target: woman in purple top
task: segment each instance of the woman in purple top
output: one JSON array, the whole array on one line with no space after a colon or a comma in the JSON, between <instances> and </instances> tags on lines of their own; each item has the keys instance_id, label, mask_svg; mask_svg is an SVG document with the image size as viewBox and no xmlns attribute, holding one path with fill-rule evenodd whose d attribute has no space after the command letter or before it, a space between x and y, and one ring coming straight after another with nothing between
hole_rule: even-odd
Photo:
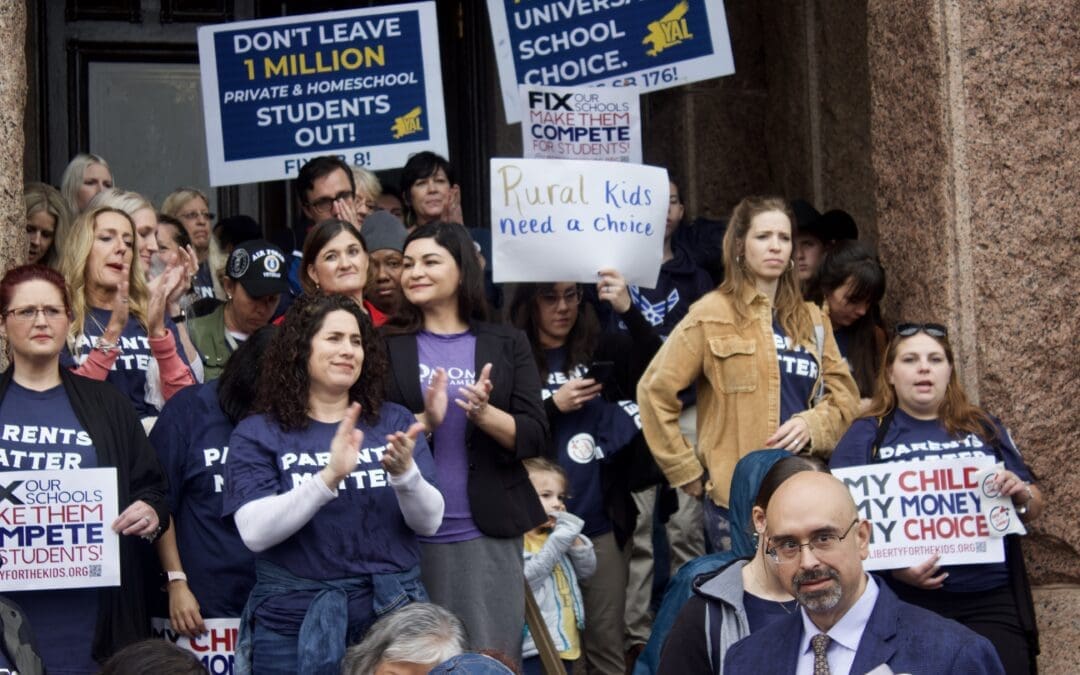
<instances>
[{"instance_id":1,"label":"woman in purple top","mask_svg":"<svg viewBox=\"0 0 1080 675\"><path fill-rule=\"evenodd\" d=\"M433 223L416 228L405 241L402 287L407 302L386 328L391 368L387 396L415 412L431 434L437 474L446 502L444 519L436 535L421 539L421 572L433 601L450 609L464 621L475 648L494 648L520 659L524 607L521 535L547 520L520 460L540 455L547 444L548 428L540 397L541 384L528 340L522 331L486 322L482 272L471 238L461 224Z\"/></svg>"}]
</instances>

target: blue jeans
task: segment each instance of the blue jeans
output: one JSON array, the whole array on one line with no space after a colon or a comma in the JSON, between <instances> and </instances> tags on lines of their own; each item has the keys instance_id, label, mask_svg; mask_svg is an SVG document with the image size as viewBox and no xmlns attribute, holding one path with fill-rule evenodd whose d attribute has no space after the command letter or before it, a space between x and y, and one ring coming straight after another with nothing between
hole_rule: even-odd
<instances>
[{"instance_id":1,"label":"blue jeans","mask_svg":"<svg viewBox=\"0 0 1080 675\"><path fill-rule=\"evenodd\" d=\"M295 675L298 671L298 661L297 636L288 636L277 633L269 629L263 623L256 621L254 626L253 639L253 672L262 675Z\"/></svg>"}]
</instances>

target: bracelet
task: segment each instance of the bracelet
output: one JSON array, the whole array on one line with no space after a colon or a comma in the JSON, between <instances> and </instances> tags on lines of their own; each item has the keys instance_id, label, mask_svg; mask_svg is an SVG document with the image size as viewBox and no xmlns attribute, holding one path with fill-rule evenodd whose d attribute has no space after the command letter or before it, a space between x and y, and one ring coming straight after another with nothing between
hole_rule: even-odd
<instances>
[{"instance_id":1,"label":"bracelet","mask_svg":"<svg viewBox=\"0 0 1080 675\"><path fill-rule=\"evenodd\" d=\"M167 571L166 574L169 582L176 581L187 581L187 576L184 572L180 571Z\"/></svg>"},{"instance_id":2,"label":"bracelet","mask_svg":"<svg viewBox=\"0 0 1080 675\"><path fill-rule=\"evenodd\" d=\"M186 319L186 314L185 310L181 309L180 314L171 317L171 320L176 324L183 323Z\"/></svg>"},{"instance_id":3,"label":"bracelet","mask_svg":"<svg viewBox=\"0 0 1080 675\"><path fill-rule=\"evenodd\" d=\"M102 336L95 341L94 348L107 355L114 351L120 352L120 350L118 342L109 342Z\"/></svg>"}]
</instances>

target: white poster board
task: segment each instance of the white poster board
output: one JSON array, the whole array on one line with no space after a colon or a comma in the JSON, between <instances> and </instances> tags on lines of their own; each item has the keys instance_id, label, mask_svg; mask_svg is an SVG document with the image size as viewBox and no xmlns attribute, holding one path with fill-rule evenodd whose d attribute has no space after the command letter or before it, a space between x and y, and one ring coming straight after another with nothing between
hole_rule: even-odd
<instances>
[{"instance_id":1,"label":"white poster board","mask_svg":"<svg viewBox=\"0 0 1080 675\"><path fill-rule=\"evenodd\" d=\"M332 153L348 163L374 170L401 167L416 151L429 150L448 155L435 4L431 1L207 26L197 29L210 178L214 186L293 178L308 159Z\"/></svg>"},{"instance_id":2,"label":"white poster board","mask_svg":"<svg viewBox=\"0 0 1080 675\"><path fill-rule=\"evenodd\" d=\"M151 619L152 633L154 637L165 639L181 648L194 654L207 672L213 675L231 675L233 671L236 645L240 623L240 618L220 619L203 619L207 632L194 638L189 638L173 631L170 622L166 619L156 617Z\"/></svg>"},{"instance_id":3,"label":"white poster board","mask_svg":"<svg viewBox=\"0 0 1080 675\"><path fill-rule=\"evenodd\" d=\"M530 158L567 159L617 161L638 164L642 163L642 148L640 102L636 91L625 89L586 87L545 87L522 85L520 91L522 110L526 111L522 120L523 157Z\"/></svg>"},{"instance_id":4,"label":"white poster board","mask_svg":"<svg viewBox=\"0 0 1080 675\"><path fill-rule=\"evenodd\" d=\"M990 480L998 469L992 457L972 457L958 459L903 462L890 462L832 470L833 475L846 484L855 500L860 516L871 522L870 557L863 563L866 570L900 569L921 563L936 554L941 554L941 565L1001 562L1004 558L1003 535L1025 532L1010 498L1000 496Z\"/></svg>"},{"instance_id":5,"label":"white poster board","mask_svg":"<svg viewBox=\"0 0 1080 675\"><path fill-rule=\"evenodd\" d=\"M518 102L518 85L565 86L587 85L629 88L640 94L735 73L723 1L719 0L542 0L487 0L497 64L508 124L522 120L523 111Z\"/></svg>"},{"instance_id":6,"label":"white poster board","mask_svg":"<svg viewBox=\"0 0 1080 675\"><path fill-rule=\"evenodd\" d=\"M117 474L115 467L72 470L13 471L0 474L0 592L114 586L120 585L119 538L110 528L118 515Z\"/></svg>"},{"instance_id":7,"label":"white poster board","mask_svg":"<svg viewBox=\"0 0 1080 675\"><path fill-rule=\"evenodd\" d=\"M495 158L491 160L491 181L493 273L494 282L572 281L595 284L600 268L613 268L623 273L628 283L649 289L655 286L661 263L669 195L669 180L665 169L645 165L595 161Z\"/></svg>"}]
</instances>

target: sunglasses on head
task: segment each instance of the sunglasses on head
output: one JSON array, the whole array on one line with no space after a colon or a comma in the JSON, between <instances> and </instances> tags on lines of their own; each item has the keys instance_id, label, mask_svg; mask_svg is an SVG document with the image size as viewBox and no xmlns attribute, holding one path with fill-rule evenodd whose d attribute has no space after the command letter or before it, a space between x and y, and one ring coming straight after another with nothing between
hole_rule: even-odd
<instances>
[{"instance_id":1,"label":"sunglasses on head","mask_svg":"<svg viewBox=\"0 0 1080 675\"><path fill-rule=\"evenodd\" d=\"M923 332L932 337L937 338L946 338L948 333L944 325L936 323L919 323L903 322L897 324L895 328L895 332L898 336L906 338L914 335L919 332Z\"/></svg>"}]
</instances>

